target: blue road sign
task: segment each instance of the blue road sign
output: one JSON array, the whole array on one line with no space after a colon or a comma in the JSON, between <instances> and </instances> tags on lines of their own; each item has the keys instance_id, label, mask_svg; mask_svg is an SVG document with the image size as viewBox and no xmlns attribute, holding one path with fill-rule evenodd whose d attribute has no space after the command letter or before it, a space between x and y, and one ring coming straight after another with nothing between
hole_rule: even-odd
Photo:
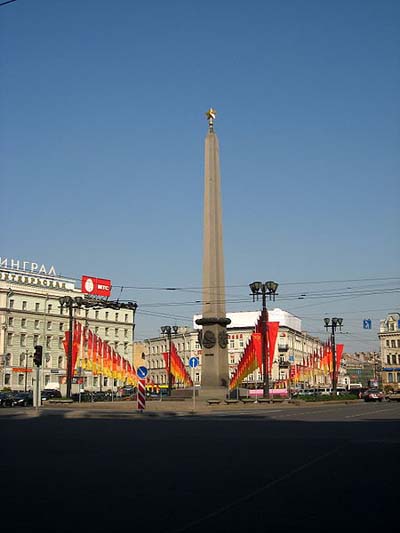
<instances>
[{"instance_id":1,"label":"blue road sign","mask_svg":"<svg viewBox=\"0 0 400 533\"><path fill-rule=\"evenodd\" d=\"M196 357L191 357L189 360L189 366L192 368L196 368L199 364L199 359Z\"/></svg>"},{"instance_id":2,"label":"blue road sign","mask_svg":"<svg viewBox=\"0 0 400 533\"><path fill-rule=\"evenodd\" d=\"M400 329L400 320L398 320L398 329Z\"/></svg>"},{"instance_id":3,"label":"blue road sign","mask_svg":"<svg viewBox=\"0 0 400 533\"><path fill-rule=\"evenodd\" d=\"M148 369L144 366L139 366L137 370L137 374L140 379L145 379L148 373Z\"/></svg>"},{"instance_id":4,"label":"blue road sign","mask_svg":"<svg viewBox=\"0 0 400 533\"><path fill-rule=\"evenodd\" d=\"M363 322L363 329L371 329L372 325L372 323L371 319L364 319Z\"/></svg>"}]
</instances>

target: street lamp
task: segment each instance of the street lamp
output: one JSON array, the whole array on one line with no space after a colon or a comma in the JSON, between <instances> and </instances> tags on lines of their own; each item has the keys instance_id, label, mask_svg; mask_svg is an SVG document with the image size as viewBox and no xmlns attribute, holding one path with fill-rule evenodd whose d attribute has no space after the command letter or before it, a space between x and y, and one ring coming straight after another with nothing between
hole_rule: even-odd
<instances>
[{"instance_id":1,"label":"street lamp","mask_svg":"<svg viewBox=\"0 0 400 533\"><path fill-rule=\"evenodd\" d=\"M168 376L168 396L171 396L172 386L171 362L171 346L172 340L171 342L172 333L177 334L178 330L178 326L162 326L161 329L162 334L166 335L168 339L168 370L167 368Z\"/></svg>"},{"instance_id":2,"label":"street lamp","mask_svg":"<svg viewBox=\"0 0 400 533\"><path fill-rule=\"evenodd\" d=\"M73 332L73 309L90 308L96 309L109 308L118 310L121 309L128 309L133 311L134 315L137 308L137 302L129 302L125 303L118 300L113 301L109 300L100 300L95 298L89 297L84 298L79 296L75 297L67 296L59 297L59 302L62 310L65 306L69 313L69 334L67 360L67 389L66 394L67 398L71 398L72 377L73 373L72 362Z\"/></svg>"},{"instance_id":3,"label":"street lamp","mask_svg":"<svg viewBox=\"0 0 400 533\"><path fill-rule=\"evenodd\" d=\"M273 281L268 281L264 283L256 281L249 285L252 292L253 302L257 299L257 302L261 294L262 298L261 328L262 361L263 387L263 398L269 399L269 372L267 362L267 352L266 348L267 336L268 311L266 305L266 297L268 294L269 300L275 301L276 292L279 284Z\"/></svg>"},{"instance_id":4,"label":"street lamp","mask_svg":"<svg viewBox=\"0 0 400 533\"><path fill-rule=\"evenodd\" d=\"M331 336L332 358L332 363L333 367L332 376L332 394L336 397L337 387L337 381L336 358L336 351L335 332L338 327L340 332L342 327L343 322L343 318L332 317L332 319L328 318L324 318L324 323L326 330L331 329Z\"/></svg>"}]
</instances>

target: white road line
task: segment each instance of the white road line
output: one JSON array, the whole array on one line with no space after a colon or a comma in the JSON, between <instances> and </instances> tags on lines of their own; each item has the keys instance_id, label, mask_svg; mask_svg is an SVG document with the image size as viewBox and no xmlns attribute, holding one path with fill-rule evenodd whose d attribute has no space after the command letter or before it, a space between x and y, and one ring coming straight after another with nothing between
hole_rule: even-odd
<instances>
[{"instance_id":1,"label":"white road line","mask_svg":"<svg viewBox=\"0 0 400 533\"><path fill-rule=\"evenodd\" d=\"M372 414L376 413L385 412L391 411L397 409L392 407L392 408L381 409L377 410L365 411L362 413L354 415L348 415L344 417L346 418L351 418L360 417L368 414Z\"/></svg>"}]
</instances>

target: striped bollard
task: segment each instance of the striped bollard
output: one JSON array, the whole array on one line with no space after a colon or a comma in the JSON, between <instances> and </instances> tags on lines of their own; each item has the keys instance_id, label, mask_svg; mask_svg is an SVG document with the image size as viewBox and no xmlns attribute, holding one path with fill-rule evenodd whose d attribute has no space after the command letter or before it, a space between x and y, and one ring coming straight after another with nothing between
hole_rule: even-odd
<instances>
[{"instance_id":1,"label":"striped bollard","mask_svg":"<svg viewBox=\"0 0 400 533\"><path fill-rule=\"evenodd\" d=\"M138 379L137 394L137 406L138 410L142 411L145 409L146 401L146 393L145 380L141 379L139 381Z\"/></svg>"},{"instance_id":2,"label":"striped bollard","mask_svg":"<svg viewBox=\"0 0 400 533\"><path fill-rule=\"evenodd\" d=\"M137 370L138 381L137 388L137 397L138 407L137 405L139 411L143 411L145 409L146 399L146 378L148 373L148 369L144 366L140 366Z\"/></svg>"}]
</instances>

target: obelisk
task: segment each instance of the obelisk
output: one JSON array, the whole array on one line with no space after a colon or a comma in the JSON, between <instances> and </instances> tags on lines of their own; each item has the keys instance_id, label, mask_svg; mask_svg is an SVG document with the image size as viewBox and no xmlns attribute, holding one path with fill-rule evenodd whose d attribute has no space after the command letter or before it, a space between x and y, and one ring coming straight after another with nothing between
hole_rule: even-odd
<instances>
[{"instance_id":1,"label":"obelisk","mask_svg":"<svg viewBox=\"0 0 400 533\"><path fill-rule=\"evenodd\" d=\"M195 322L203 327L199 337L203 348L201 368L201 384L200 397L205 398L212 398L223 399L228 392L229 378L228 352L227 348L228 342L226 326L230 323L230 319L226 318L225 301L224 259L223 250L220 165L219 160L219 145L217 136L214 130L215 110L210 108L206 114L208 121L208 131L205 141L204 198L203 255L203 296L202 317Z\"/></svg>"}]
</instances>

